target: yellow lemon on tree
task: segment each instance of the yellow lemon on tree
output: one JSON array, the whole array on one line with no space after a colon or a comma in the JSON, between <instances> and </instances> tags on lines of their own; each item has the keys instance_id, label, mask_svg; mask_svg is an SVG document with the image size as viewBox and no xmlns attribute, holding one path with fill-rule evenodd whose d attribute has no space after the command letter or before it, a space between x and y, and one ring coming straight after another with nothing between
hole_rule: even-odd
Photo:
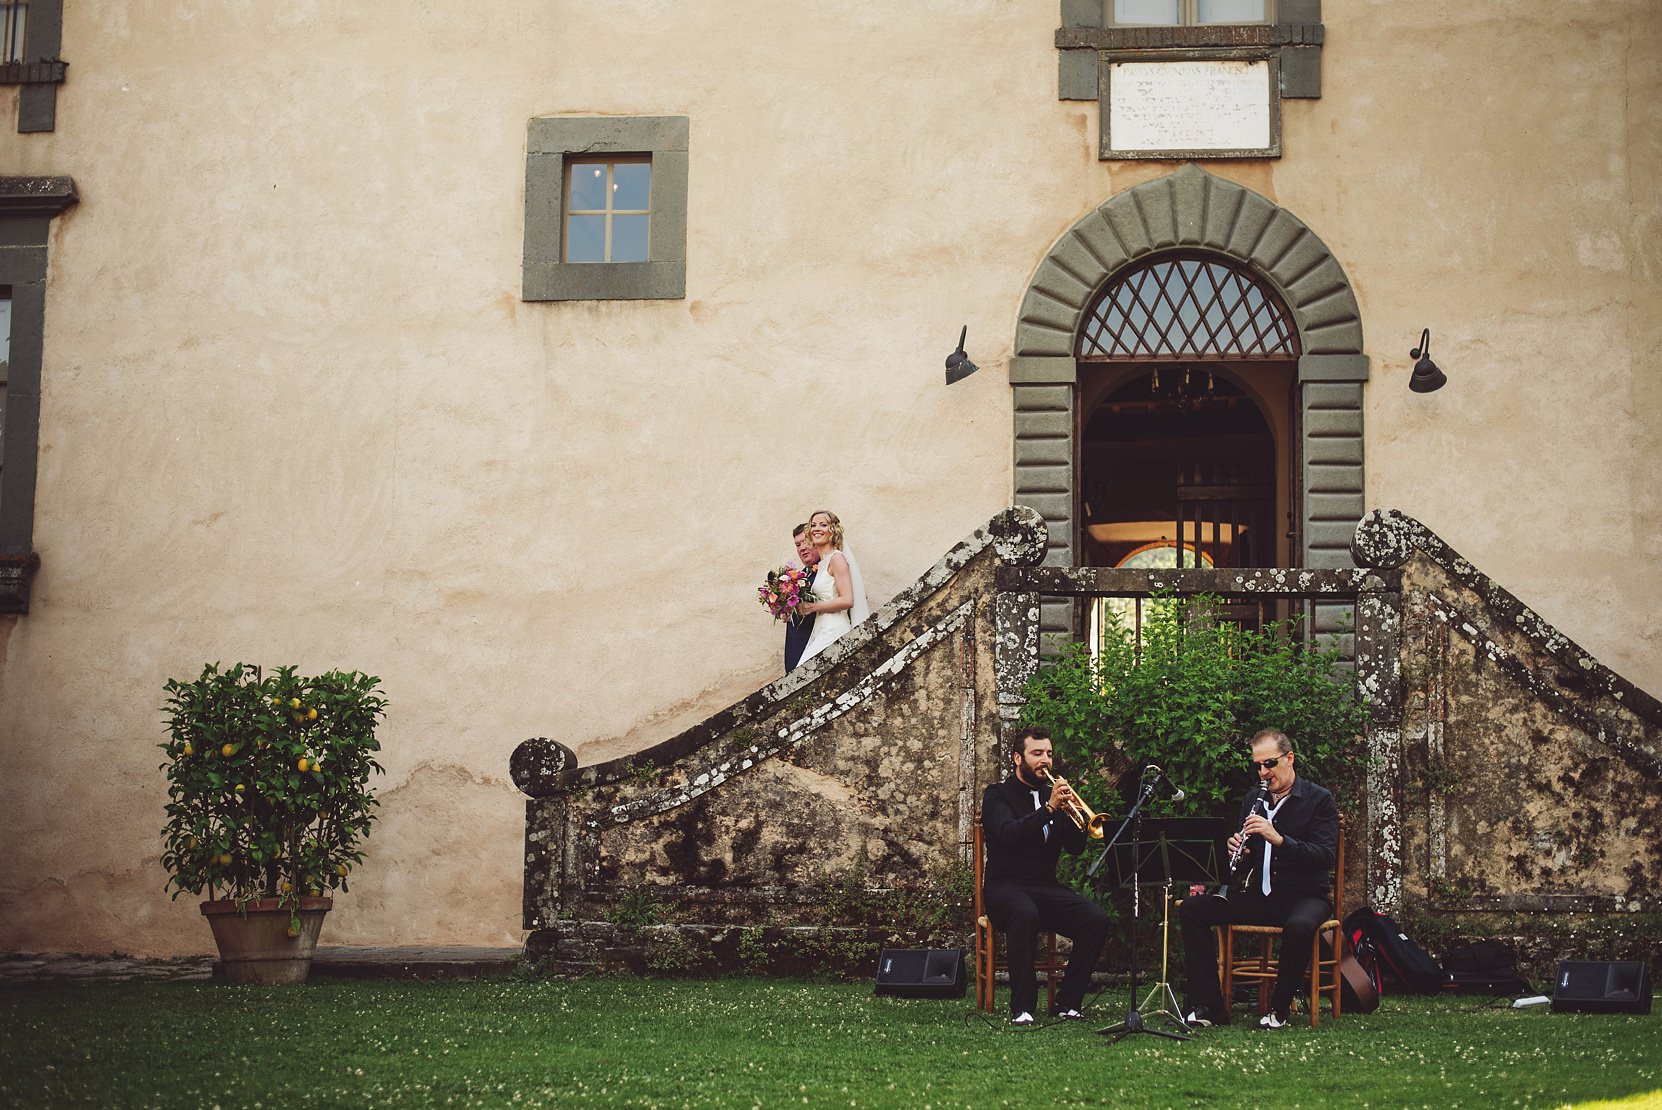
<instances>
[{"instance_id":1,"label":"yellow lemon on tree","mask_svg":"<svg viewBox=\"0 0 1662 1110\"><path fill-rule=\"evenodd\" d=\"M190 756L194 754L194 747L188 742L186 742L183 747L183 755Z\"/></svg>"},{"instance_id":2,"label":"yellow lemon on tree","mask_svg":"<svg viewBox=\"0 0 1662 1110\"><path fill-rule=\"evenodd\" d=\"M336 866L337 874L343 878L347 876L349 872L348 864L342 863Z\"/></svg>"},{"instance_id":3,"label":"yellow lemon on tree","mask_svg":"<svg viewBox=\"0 0 1662 1110\"><path fill-rule=\"evenodd\" d=\"M221 747L222 756L229 757L234 754L234 745L230 743L226 743Z\"/></svg>"},{"instance_id":4,"label":"yellow lemon on tree","mask_svg":"<svg viewBox=\"0 0 1662 1110\"><path fill-rule=\"evenodd\" d=\"M307 720L316 720L318 716L318 710L314 707L308 709L306 715Z\"/></svg>"},{"instance_id":5,"label":"yellow lemon on tree","mask_svg":"<svg viewBox=\"0 0 1662 1110\"><path fill-rule=\"evenodd\" d=\"M290 703L290 707L294 709L300 709L302 702L297 698L291 698Z\"/></svg>"},{"instance_id":6,"label":"yellow lemon on tree","mask_svg":"<svg viewBox=\"0 0 1662 1110\"><path fill-rule=\"evenodd\" d=\"M218 861L221 865L228 866L232 863L233 857L228 853L221 853L218 857Z\"/></svg>"},{"instance_id":7,"label":"yellow lemon on tree","mask_svg":"<svg viewBox=\"0 0 1662 1110\"><path fill-rule=\"evenodd\" d=\"M297 769L303 773L307 772L309 768L309 762L307 758L301 757L297 763Z\"/></svg>"},{"instance_id":8,"label":"yellow lemon on tree","mask_svg":"<svg viewBox=\"0 0 1662 1110\"><path fill-rule=\"evenodd\" d=\"M282 698L278 696L272 696L271 701L273 705L282 705Z\"/></svg>"},{"instance_id":9,"label":"yellow lemon on tree","mask_svg":"<svg viewBox=\"0 0 1662 1110\"><path fill-rule=\"evenodd\" d=\"M187 842L187 849L195 849L198 845L198 840L194 837L190 837Z\"/></svg>"},{"instance_id":10,"label":"yellow lemon on tree","mask_svg":"<svg viewBox=\"0 0 1662 1110\"><path fill-rule=\"evenodd\" d=\"M245 789L245 784L239 783L235 785L234 789L236 793L240 794L244 793Z\"/></svg>"}]
</instances>

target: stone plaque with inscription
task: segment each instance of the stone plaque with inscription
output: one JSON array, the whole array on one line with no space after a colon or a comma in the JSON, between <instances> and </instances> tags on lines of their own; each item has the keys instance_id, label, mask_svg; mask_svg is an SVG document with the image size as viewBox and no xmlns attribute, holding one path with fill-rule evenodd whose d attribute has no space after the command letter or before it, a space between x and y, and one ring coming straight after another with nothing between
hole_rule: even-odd
<instances>
[{"instance_id":1,"label":"stone plaque with inscription","mask_svg":"<svg viewBox=\"0 0 1662 1110\"><path fill-rule=\"evenodd\" d=\"M1101 133L1099 159L1207 158L1259 158L1280 156L1280 117L1276 58L1210 55L1177 60L1102 56L1100 70Z\"/></svg>"}]
</instances>

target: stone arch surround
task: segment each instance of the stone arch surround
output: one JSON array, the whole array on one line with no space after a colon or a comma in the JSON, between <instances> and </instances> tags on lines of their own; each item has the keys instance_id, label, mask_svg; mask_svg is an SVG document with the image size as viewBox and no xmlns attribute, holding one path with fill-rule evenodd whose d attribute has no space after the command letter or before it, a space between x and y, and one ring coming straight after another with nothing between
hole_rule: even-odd
<instances>
[{"instance_id":1,"label":"stone arch surround","mask_svg":"<svg viewBox=\"0 0 1662 1110\"><path fill-rule=\"evenodd\" d=\"M1050 533L1044 565L1066 566L1074 563L1074 433L1077 398L1076 336L1090 301L1118 272L1156 253L1183 248L1209 250L1245 265L1283 297L1301 338L1298 375L1301 403L1300 502L1303 566L1326 569L1351 568L1350 541L1363 512L1363 386L1368 376L1359 307L1343 268L1321 239L1296 216L1249 189L1187 163L1172 173L1115 195L1084 216L1057 240L1037 267L1021 306L1009 374L1014 396L1014 502L1038 509ZM1067 601L1045 602L1041 625L1046 634L1067 633L1072 619ZM1318 631L1330 631L1339 624L1339 610L1317 613Z\"/></svg>"}]
</instances>

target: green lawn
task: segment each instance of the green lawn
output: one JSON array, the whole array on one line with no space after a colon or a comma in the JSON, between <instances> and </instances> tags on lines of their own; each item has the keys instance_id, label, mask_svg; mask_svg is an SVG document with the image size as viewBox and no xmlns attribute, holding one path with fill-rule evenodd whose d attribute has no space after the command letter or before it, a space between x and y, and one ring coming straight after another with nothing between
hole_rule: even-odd
<instances>
[{"instance_id":1,"label":"green lawn","mask_svg":"<svg viewBox=\"0 0 1662 1110\"><path fill-rule=\"evenodd\" d=\"M874 997L869 983L807 983L746 979L683 981L599 978L570 981L505 979L466 983L328 982L295 989L240 988L194 983L21 985L0 988L0 1104L7 1106L101 1105L223 1107L487 1105L540 1106L1233 1106L1555 1106L1613 1099L1623 1106L1662 1106L1662 1016L1570 1015L1488 1008L1476 999L1389 999L1377 1014L1265 1034L1241 1025L1204 1031L1188 1044L1142 1036L1114 1046L1092 1031L1124 1016L1123 992L1103 994L1092 1009L1099 1021L1018 1031L979 1019L967 1001L913 1001Z\"/></svg>"}]
</instances>

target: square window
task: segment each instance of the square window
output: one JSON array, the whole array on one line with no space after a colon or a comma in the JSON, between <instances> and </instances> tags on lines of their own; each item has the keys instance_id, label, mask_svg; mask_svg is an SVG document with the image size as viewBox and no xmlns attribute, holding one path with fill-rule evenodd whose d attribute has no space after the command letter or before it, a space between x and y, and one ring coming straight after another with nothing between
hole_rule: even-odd
<instances>
[{"instance_id":1,"label":"square window","mask_svg":"<svg viewBox=\"0 0 1662 1110\"><path fill-rule=\"evenodd\" d=\"M566 190L565 261L587 263L648 262L651 163L644 155L625 160L601 161L577 158L567 162Z\"/></svg>"},{"instance_id":2,"label":"square window","mask_svg":"<svg viewBox=\"0 0 1662 1110\"><path fill-rule=\"evenodd\" d=\"M1178 25L1181 21L1180 0L1113 0L1113 23L1120 25Z\"/></svg>"},{"instance_id":3,"label":"square window","mask_svg":"<svg viewBox=\"0 0 1662 1110\"><path fill-rule=\"evenodd\" d=\"M1267 20L1268 0L1196 0L1196 22L1200 24L1240 24L1261 23Z\"/></svg>"},{"instance_id":4,"label":"square window","mask_svg":"<svg viewBox=\"0 0 1662 1110\"><path fill-rule=\"evenodd\" d=\"M1109 26L1185 26L1227 24L1234 25L1273 23L1273 0L1107 0L1105 7Z\"/></svg>"}]
</instances>

